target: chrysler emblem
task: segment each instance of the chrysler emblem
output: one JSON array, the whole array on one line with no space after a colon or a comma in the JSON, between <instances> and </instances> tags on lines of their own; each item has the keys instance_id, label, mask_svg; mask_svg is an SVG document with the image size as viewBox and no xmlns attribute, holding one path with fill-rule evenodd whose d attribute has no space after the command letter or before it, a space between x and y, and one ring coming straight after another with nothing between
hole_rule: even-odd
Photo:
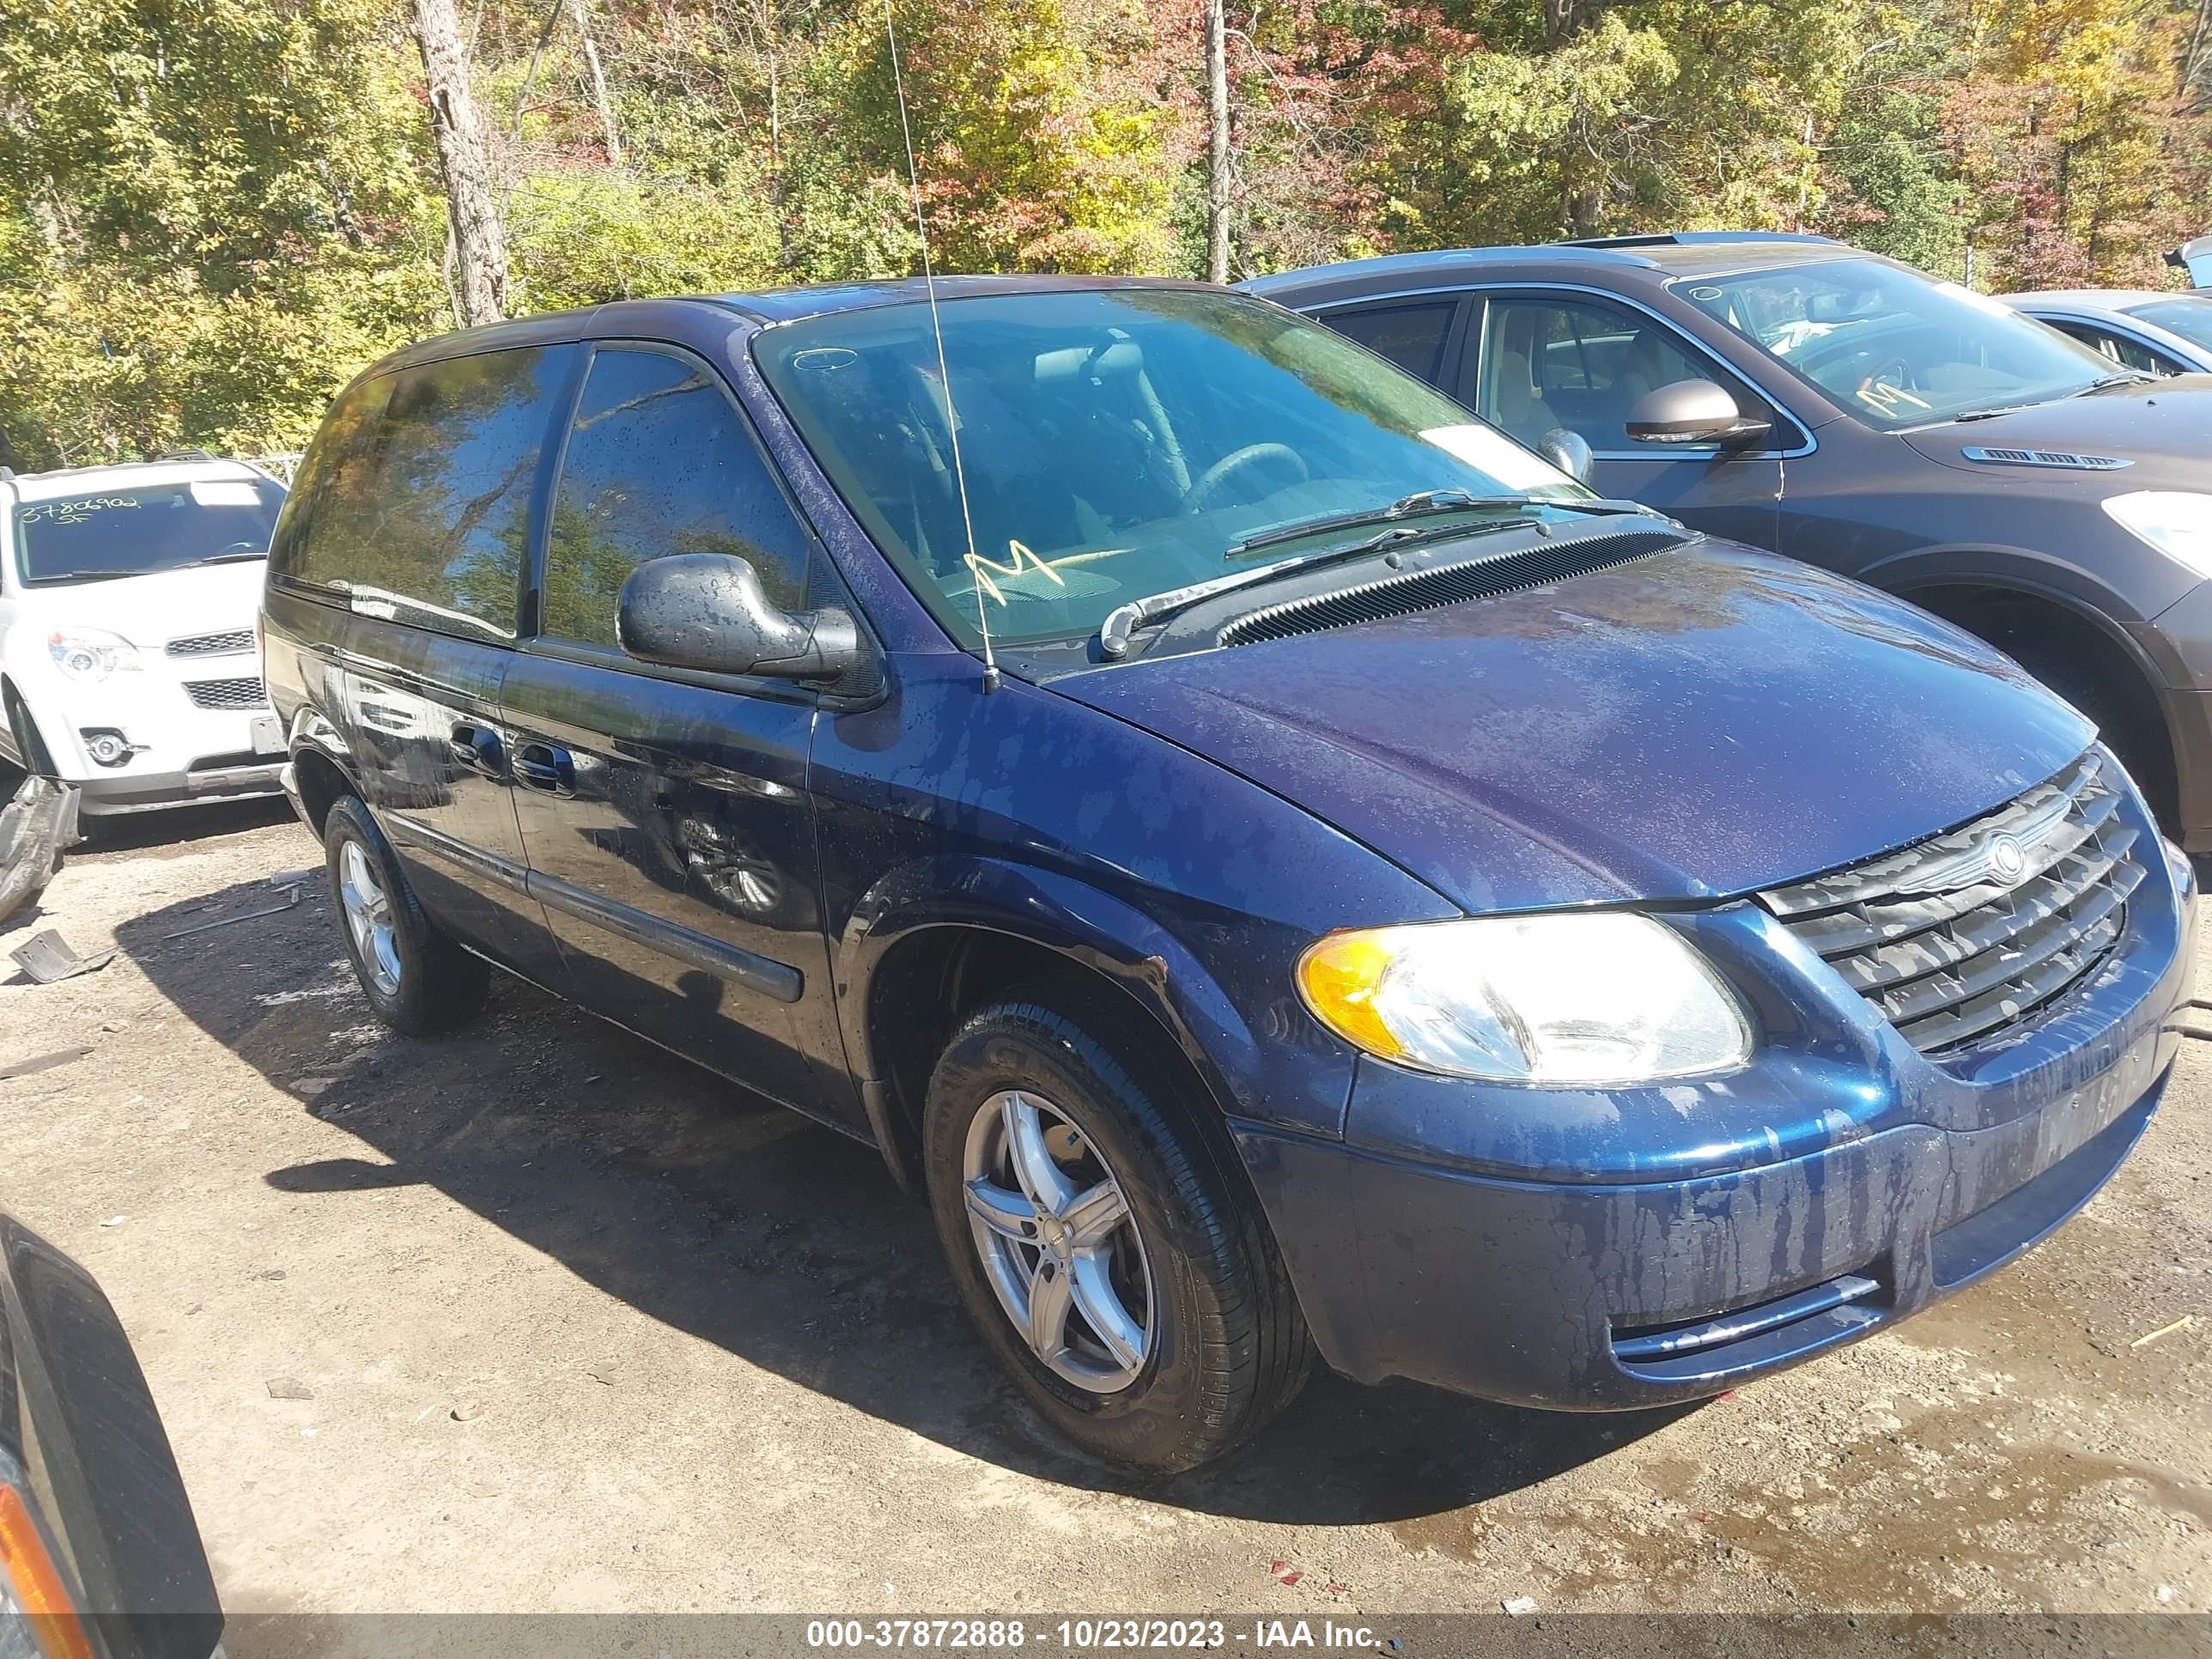
<instances>
[{"instance_id":1,"label":"chrysler emblem","mask_svg":"<svg viewBox=\"0 0 2212 1659\"><path fill-rule=\"evenodd\" d=\"M2027 872L2027 859L2020 843L2011 834L1999 834L1986 845L1985 855L1990 873L1999 883L2008 887L2018 883Z\"/></svg>"}]
</instances>

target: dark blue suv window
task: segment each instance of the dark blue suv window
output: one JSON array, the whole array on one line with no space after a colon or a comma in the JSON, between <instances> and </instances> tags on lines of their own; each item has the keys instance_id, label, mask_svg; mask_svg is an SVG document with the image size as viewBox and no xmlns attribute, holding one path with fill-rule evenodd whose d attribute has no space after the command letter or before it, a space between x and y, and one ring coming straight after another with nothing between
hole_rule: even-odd
<instances>
[{"instance_id":1,"label":"dark blue suv window","mask_svg":"<svg viewBox=\"0 0 2212 1659\"><path fill-rule=\"evenodd\" d=\"M556 637L614 647L616 605L623 582L638 564L673 553L725 553L750 560L768 595L788 610L803 609L810 545L729 398L705 368L688 358L648 349L602 349L592 360L566 446L549 536L542 606L542 632Z\"/></svg>"},{"instance_id":2,"label":"dark blue suv window","mask_svg":"<svg viewBox=\"0 0 2212 1659\"><path fill-rule=\"evenodd\" d=\"M509 639L515 632L520 578L527 551L531 502L548 434L571 379L580 347L496 350L402 369L356 386L332 411L298 507L270 556L274 580L343 592L354 611L467 637Z\"/></svg>"}]
</instances>

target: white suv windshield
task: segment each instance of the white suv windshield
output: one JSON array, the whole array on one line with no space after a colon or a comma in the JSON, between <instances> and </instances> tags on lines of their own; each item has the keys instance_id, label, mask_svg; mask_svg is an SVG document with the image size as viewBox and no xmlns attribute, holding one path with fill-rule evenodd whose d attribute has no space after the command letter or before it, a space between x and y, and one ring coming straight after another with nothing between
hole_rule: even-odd
<instances>
[{"instance_id":1,"label":"white suv windshield","mask_svg":"<svg viewBox=\"0 0 2212 1659\"><path fill-rule=\"evenodd\" d=\"M1681 279L1671 289L1874 426L1893 429L1987 411L2036 404L2085 391L2113 375L2112 362L2055 331L1968 289L1870 259L1841 259L1735 276Z\"/></svg>"},{"instance_id":2,"label":"white suv windshield","mask_svg":"<svg viewBox=\"0 0 2212 1659\"><path fill-rule=\"evenodd\" d=\"M942 303L943 360L952 386L969 515L961 507L929 309L917 302L824 316L765 329L753 348L761 368L838 489L920 595L955 636L973 646L980 605L1001 643L1082 635L1121 604L1304 551L1285 532L1309 522L1373 511L1422 491L1588 498L1588 490L1421 381L1316 323L1238 295L1136 286L963 297Z\"/></svg>"},{"instance_id":3,"label":"white suv windshield","mask_svg":"<svg viewBox=\"0 0 2212 1659\"><path fill-rule=\"evenodd\" d=\"M23 502L15 511L13 530L17 571L26 586L138 575L190 567L265 557L274 524L285 495L281 486L266 478L227 478L176 482L88 491L79 495Z\"/></svg>"}]
</instances>

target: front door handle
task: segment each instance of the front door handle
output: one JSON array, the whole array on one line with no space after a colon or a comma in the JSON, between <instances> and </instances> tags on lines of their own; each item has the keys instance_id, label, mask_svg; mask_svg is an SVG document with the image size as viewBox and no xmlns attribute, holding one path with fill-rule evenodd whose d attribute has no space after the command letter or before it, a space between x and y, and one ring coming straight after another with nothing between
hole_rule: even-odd
<instances>
[{"instance_id":1,"label":"front door handle","mask_svg":"<svg viewBox=\"0 0 2212 1659\"><path fill-rule=\"evenodd\" d=\"M489 729L465 723L453 726L449 738L449 751L453 760L464 768L484 776L496 778L501 775L501 745L497 733Z\"/></svg>"},{"instance_id":2,"label":"front door handle","mask_svg":"<svg viewBox=\"0 0 2212 1659\"><path fill-rule=\"evenodd\" d=\"M544 742L533 741L522 744L514 754L513 769L516 781L526 787L565 798L574 794L574 762L567 750Z\"/></svg>"}]
</instances>

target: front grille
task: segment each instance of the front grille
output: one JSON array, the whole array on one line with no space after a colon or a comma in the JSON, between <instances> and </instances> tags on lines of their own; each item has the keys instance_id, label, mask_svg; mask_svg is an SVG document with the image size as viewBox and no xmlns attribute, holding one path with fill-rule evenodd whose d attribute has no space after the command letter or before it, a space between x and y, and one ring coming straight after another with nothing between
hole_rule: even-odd
<instances>
[{"instance_id":1,"label":"front grille","mask_svg":"<svg viewBox=\"0 0 2212 1659\"><path fill-rule=\"evenodd\" d=\"M267 702L262 681L258 676L185 683L185 688L195 707L208 710L249 709L266 707Z\"/></svg>"},{"instance_id":2,"label":"front grille","mask_svg":"<svg viewBox=\"0 0 2212 1659\"><path fill-rule=\"evenodd\" d=\"M254 639L251 628L222 632L171 639L165 647L165 653L173 659L247 653L254 649Z\"/></svg>"},{"instance_id":3,"label":"front grille","mask_svg":"<svg viewBox=\"0 0 2212 1659\"><path fill-rule=\"evenodd\" d=\"M2064 772L1980 820L1878 860L1759 895L1765 907L1891 1022L1923 1054L1939 1056L1996 1038L2028 1021L2093 972L2117 943L2124 927L2126 901L2144 875L2133 851L2139 832L2119 814L2121 781L2110 758L2094 749Z\"/></svg>"}]
</instances>

